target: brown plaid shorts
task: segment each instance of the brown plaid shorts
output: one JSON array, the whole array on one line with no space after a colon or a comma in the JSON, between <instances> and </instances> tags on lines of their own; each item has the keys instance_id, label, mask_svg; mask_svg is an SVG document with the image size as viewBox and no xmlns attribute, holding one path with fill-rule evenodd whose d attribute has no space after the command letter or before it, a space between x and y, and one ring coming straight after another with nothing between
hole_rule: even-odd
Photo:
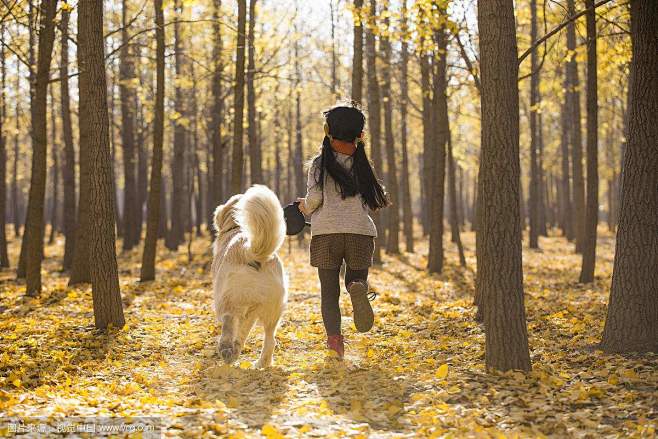
<instances>
[{"instance_id":1,"label":"brown plaid shorts","mask_svg":"<svg viewBox=\"0 0 658 439\"><path fill-rule=\"evenodd\" d=\"M343 260L350 269L355 270L360 270L369 268L372 264L374 248L374 237L366 235L343 233L331 234L317 235L312 237L310 245L310 257L312 266L322 269L339 269Z\"/></svg>"}]
</instances>

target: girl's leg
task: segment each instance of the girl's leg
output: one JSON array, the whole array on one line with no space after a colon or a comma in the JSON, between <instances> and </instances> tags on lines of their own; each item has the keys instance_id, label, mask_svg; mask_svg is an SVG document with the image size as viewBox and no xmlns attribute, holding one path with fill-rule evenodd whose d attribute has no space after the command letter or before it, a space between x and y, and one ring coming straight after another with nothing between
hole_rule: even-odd
<instances>
[{"instance_id":1,"label":"girl's leg","mask_svg":"<svg viewBox=\"0 0 658 439\"><path fill-rule=\"evenodd\" d=\"M352 281L359 280L366 282L368 277L368 268L360 270L353 270L349 268L346 268L345 277L345 287L347 288Z\"/></svg>"},{"instance_id":2,"label":"girl's leg","mask_svg":"<svg viewBox=\"0 0 658 439\"><path fill-rule=\"evenodd\" d=\"M323 320L326 332L328 336L337 335L341 334L341 315L339 305L340 290L339 279L339 269L318 269L321 286L321 308Z\"/></svg>"}]
</instances>

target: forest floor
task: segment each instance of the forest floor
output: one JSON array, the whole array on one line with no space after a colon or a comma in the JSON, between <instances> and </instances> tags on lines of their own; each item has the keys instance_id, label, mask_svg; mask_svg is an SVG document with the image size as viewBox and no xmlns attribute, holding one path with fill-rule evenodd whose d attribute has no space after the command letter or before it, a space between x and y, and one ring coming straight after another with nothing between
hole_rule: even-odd
<instances>
[{"instance_id":1,"label":"forest floor","mask_svg":"<svg viewBox=\"0 0 658 439\"><path fill-rule=\"evenodd\" d=\"M141 249L118 255L127 326L104 334L94 331L90 287L67 288L67 278L58 272L63 242L45 248L44 293L37 299L24 298L24 284L15 282L13 271L4 269L0 278L0 421L0 436L12 435L15 428L7 419L21 417L24 423L45 422L52 426L65 417L152 417L170 436L229 435L233 437L368 437L436 436L475 437L654 437L658 420L658 355L630 356L605 355L595 348L605 320L615 238L601 229L596 280L592 285L578 285L580 259L562 237L541 238L541 251L524 250L525 289L529 338L533 368L532 373L487 374L484 369L484 337L482 325L475 323L472 303L475 261L473 233L463 234L469 268L459 267L453 245L446 239L447 255L444 275L426 275L426 248L419 242L416 254L384 258L384 265L373 270L371 284L378 293L375 328L368 334L356 334L349 316L342 323L348 340L346 359L342 364L326 354L319 305L319 284L305 250L287 242L280 253L290 276L289 306L280 329L273 368L254 370L262 331L253 332L238 363L233 368L222 364L216 352L217 327L214 322L209 271L210 253L208 237L197 238L192 247L193 261L189 261L186 247L175 253L159 248L156 283L137 283ZM12 262L16 260L19 241L11 242ZM350 316L349 300L343 295L343 315Z\"/></svg>"}]
</instances>

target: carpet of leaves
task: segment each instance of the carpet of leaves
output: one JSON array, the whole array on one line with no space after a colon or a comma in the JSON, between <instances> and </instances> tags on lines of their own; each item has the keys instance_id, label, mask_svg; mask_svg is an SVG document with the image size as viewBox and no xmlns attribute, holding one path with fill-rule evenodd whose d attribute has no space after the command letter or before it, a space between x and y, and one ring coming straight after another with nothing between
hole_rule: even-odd
<instances>
[{"instance_id":1,"label":"carpet of leaves","mask_svg":"<svg viewBox=\"0 0 658 439\"><path fill-rule=\"evenodd\" d=\"M319 284L313 268L308 265L306 246L299 247L297 241L287 242L280 252L290 276L289 306L280 329L274 367L263 371L252 368L261 345L261 330L253 333L238 363L230 367L221 363L214 346L220 329L213 321L208 238L196 238L192 246L175 253L160 248L157 282L138 284L140 250L118 254L127 325L124 329L100 333L94 330L90 287L67 288L67 277L59 272L62 241L46 248L43 294L37 299L24 298L25 285L15 281L13 271L4 269L0 278L0 417L47 417L53 422L63 416L160 417L166 436L297 437L618 437L654 437L658 420L658 355L610 356L595 349L604 322L614 247L613 235L601 233L596 283L584 286L577 283L580 259L565 240L559 237L541 238L541 251L524 250L526 306L533 372L487 373L484 368L484 329L474 321L473 290L475 258L473 233L464 233L468 268L460 268L448 239L444 274L431 276L426 273L426 247L419 241L417 253L384 257L384 264L372 271L371 285L378 293L375 328L368 334L356 334L351 322L349 300L342 298L344 332L348 341L346 359L342 364L326 353L319 304ZM11 242L12 261L16 260L19 241ZM11 434L2 424L0 436Z\"/></svg>"}]
</instances>

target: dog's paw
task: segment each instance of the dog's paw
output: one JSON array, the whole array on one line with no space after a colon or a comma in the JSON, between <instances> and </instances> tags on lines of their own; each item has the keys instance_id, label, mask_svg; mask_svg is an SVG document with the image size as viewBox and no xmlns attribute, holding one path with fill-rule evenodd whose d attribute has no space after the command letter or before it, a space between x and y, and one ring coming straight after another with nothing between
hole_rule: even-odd
<instances>
[{"instance_id":1,"label":"dog's paw","mask_svg":"<svg viewBox=\"0 0 658 439\"><path fill-rule=\"evenodd\" d=\"M237 360L239 353L236 348L236 346L232 343L220 343L218 347L219 354L225 363L230 364L234 363Z\"/></svg>"},{"instance_id":2,"label":"dog's paw","mask_svg":"<svg viewBox=\"0 0 658 439\"><path fill-rule=\"evenodd\" d=\"M255 368L260 369L268 368L272 366L272 358L271 358L267 360L259 359L255 364Z\"/></svg>"}]
</instances>

